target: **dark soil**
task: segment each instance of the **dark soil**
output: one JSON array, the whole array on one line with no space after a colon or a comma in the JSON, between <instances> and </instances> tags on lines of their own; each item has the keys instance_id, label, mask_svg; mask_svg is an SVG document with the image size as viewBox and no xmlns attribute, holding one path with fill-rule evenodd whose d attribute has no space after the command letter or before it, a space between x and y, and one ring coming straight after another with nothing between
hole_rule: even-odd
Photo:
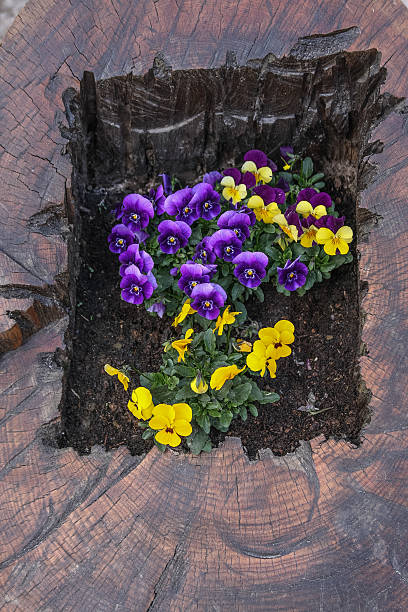
<instances>
[{"instance_id":1,"label":"dark soil","mask_svg":"<svg viewBox=\"0 0 408 612\"><path fill-rule=\"evenodd\" d=\"M290 357L277 361L277 379L261 382L266 388L276 390L282 397L277 404L259 406L258 418L250 416L245 423L240 418L233 422L227 435L239 436L250 457L254 458L259 449L269 447L275 454L283 455L296 449L300 440L309 440L321 434L358 444L360 431L368 416L368 395L361 381L358 367L360 327L357 259L335 271L331 279L315 286L302 297L294 294L289 297L277 293L274 288L263 285L265 302L248 304L248 315L264 326L273 325L281 318L289 319L295 326L295 341ZM143 441L136 421L127 408L128 395L116 378L109 377L102 368L107 362L115 367L134 365L142 371L154 371L161 362L162 343L171 336L170 320L165 317L161 320L145 311L144 306L136 307L121 300L117 259L108 249L106 239L112 223L108 213L89 201L89 212L82 213L82 231L80 253L82 263L77 284L77 306L73 340L73 358L66 385L66 396L62 411L63 432L60 439L61 446L72 446L82 453L89 452L94 444L103 444L107 450L126 444L132 454L140 454L152 447L152 441ZM225 435L213 430L211 436L215 445L224 439ZM325 412L313 415L300 408L308 405ZM139 384L136 376L131 382L130 389Z\"/></svg>"}]
</instances>

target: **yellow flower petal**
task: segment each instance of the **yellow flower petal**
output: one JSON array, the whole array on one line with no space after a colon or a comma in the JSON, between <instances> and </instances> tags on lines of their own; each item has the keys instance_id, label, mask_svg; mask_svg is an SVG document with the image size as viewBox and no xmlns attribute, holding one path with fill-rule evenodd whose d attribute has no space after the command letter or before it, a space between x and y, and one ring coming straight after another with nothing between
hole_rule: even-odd
<instances>
[{"instance_id":1,"label":"yellow flower petal","mask_svg":"<svg viewBox=\"0 0 408 612\"><path fill-rule=\"evenodd\" d=\"M290 170L290 165L286 163L285 164L284 166L283 164L283 170L285 171Z\"/></svg>"},{"instance_id":2,"label":"yellow flower petal","mask_svg":"<svg viewBox=\"0 0 408 612\"><path fill-rule=\"evenodd\" d=\"M324 251L329 255L335 255L337 251L337 245L335 241L334 240L330 240L324 243Z\"/></svg>"},{"instance_id":3,"label":"yellow flower petal","mask_svg":"<svg viewBox=\"0 0 408 612\"><path fill-rule=\"evenodd\" d=\"M348 243L345 241L341 239L338 239L338 241L337 248L339 249L341 254L343 255L347 253L348 253L349 249Z\"/></svg>"},{"instance_id":4,"label":"yellow flower petal","mask_svg":"<svg viewBox=\"0 0 408 612\"><path fill-rule=\"evenodd\" d=\"M181 442L181 438L174 432L169 432L163 429L157 433L156 432L155 438L159 443L173 447L179 446Z\"/></svg>"},{"instance_id":5,"label":"yellow flower petal","mask_svg":"<svg viewBox=\"0 0 408 612\"><path fill-rule=\"evenodd\" d=\"M252 343L238 338L237 341L239 352L251 352L252 348Z\"/></svg>"},{"instance_id":6,"label":"yellow flower petal","mask_svg":"<svg viewBox=\"0 0 408 612\"><path fill-rule=\"evenodd\" d=\"M169 419L165 416L161 415L156 415L151 418L149 422L149 426L153 429L157 430L164 429L170 427L171 424Z\"/></svg>"},{"instance_id":7,"label":"yellow flower petal","mask_svg":"<svg viewBox=\"0 0 408 612\"><path fill-rule=\"evenodd\" d=\"M272 177L272 172L271 168L267 167L261 167L258 171L258 179L262 181L264 183L268 183L271 181Z\"/></svg>"},{"instance_id":8,"label":"yellow flower petal","mask_svg":"<svg viewBox=\"0 0 408 612\"><path fill-rule=\"evenodd\" d=\"M247 195L247 189L245 184L239 184L237 187L239 193L240 199L244 199Z\"/></svg>"},{"instance_id":9,"label":"yellow flower petal","mask_svg":"<svg viewBox=\"0 0 408 612\"><path fill-rule=\"evenodd\" d=\"M175 418L175 414L174 407L170 405L166 404L157 404L153 409L153 415L158 416L164 417L165 418L170 422L174 420Z\"/></svg>"},{"instance_id":10,"label":"yellow flower petal","mask_svg":"<svg viewBox=\"0 0 408 612\"><path fill-rule=\"evenodd\" d=\"M347 243L351 242L353 238L353 233L352 229L348 226L342 226L336 233L336 237L337 237L341 239Z\"/></svg>"},{"instance_id":11,"label":"yellow flower petal","mask_svg":"<svg viewBox=\"0 0 408 612\"><path fill-rule=\"evenodd\" d=\"M271 377L272 378L276 378L276 361L269 359L266 365L268 370Z\"/></svg>"},{"instance_id":12,"label":"yellow flower petal","mask_svg":"<svg viewBox=\"0 0 408 612\"><path fill-rule=\"evenodd\" d=\"M118 372L118 378L127 392L128 388L130 380L128 377L121 372Z\"/></svg>"},{"instance_id":13,"label":"yellow flower petal","mask_svg":"<svg viewBox=\"0 0 408 612\"><path fill-rule=\"evenodd\" d=\"M108 364L105 364L104 369L107 374L111 376L117 375L119 372L120 371Z\"/></svg>"},{"instance_id":14,"label":"yellow flower petal","mask_svg":"<svg viewBox=\"0 0 408 612\"><path fill-rule=\"evenodd\" d=\"M174 430L178 435L183 436L189 436L192 432L192 428L191 423L187 421L182 419L176 419L174 422L173 426Z\"/></svg>"},{"instance_id":15,"label":"yellow flower petal","mask_svg":"<svg viewBox=\"0 0 408 612\"><path fill-rule=\"evenodd\" d=\"M231 365L233 366L228 366L217 368L211 376L210 385L211 389L220 390L226 381L232 379L245 369L245 365L242 369L238 369L237 365Z\"/></svg>"},{"instance_id":16,"label":"yellow flower petal","mask_svg":"<svg viewBox=\"0 0 408 612\"><path fill-rule=\"evenodd\" d=\"M288 224L286 219L282 213L278 213L274 218L274 222L278 224L281 228L284 227L288 227Z\"/></svg>"},{"instance_id":17,"label":"yellow flower petal","mask_svg":"<svg viewBox=\"0 0 408 612\"><path fill-rule=\"evenodd\" d=\"M321 205L319 205L315 207L312 213L312 214L316 219L320 219L323 216L327 215L327 211L325 206Z\"/></svg>"},{"instance_id":18,"label":"yellow flower petal","mask_svg":"<svg viewBox=\"0 0 408 612\"><path fill-rule=\"evenodd\" d=\"M246 359L246 363L249 368L253 371L257 371L262 370L265 368L266 359L265 356L260 355L253 352L249 354L248 354Z\"/></svg>"},{"instance_id":19,"label":"yellow flower petal","mask_svg":"<svg viewBox=\"0 0 408 612\"><path fill-rule=\"evenodd\" d=\"M281 212L276 202L271 202L266 206L266 210L271 214L272 214L274 218L276 215L281 214Z\"/></svg>"},{"instance_id":20,"label":"yellow flower petal","mask_svg":"<svg viewBox=\"0 0 408 612\"><path fill-rule=\"evenodd\" d=\"M283 319L279 321L275 324L274 329L276 330L280 333L285 331L289 332L293 334L295 330L293 323L288 320Z\"/></svg>"},{"instance_id":21,"label":"yellow flower petal","mask_svg":"<svg viewBox=\"0 0 408 612\"><path fill-rule=\"evenodd\" d=\"M192 417L192 410L190 406L188 404L184 403L177 403L173 405L174 413L174 419L178 420L182 419L187 421L191 421Z\"/></svg>"},{"instance_id":22,"label":"yellow flower petal","mask_svg":"<svg viewBox=\"0 0 408 612\"><path fill-rule=\"evenodd\" d=\"M242 173L249 172L253 174L254 174L257 172L257 168L256 164L252 161L246 161L243 165L241 169L241 171Z\"/></svg>"},{"instance_id":23,"label":"yellow flower petal","mask_svg":"<svg viewBox=\"0 0 408 612\"><path fill-rule=\"evenodd\" d=\"M202 394L205 393L208 389L208 385L202 378L197 386L197 377L191 382L190 386L193 391L198 394Z\"/></svg>"},{"instance_id":24,"label":"yellow flower petal","mask_svg":"<svg viewBox=\"0 0 408 612\"><path fill-rule=\"evenodd\" d=\"M232 176L224 176L222 180L221 181L221 185L223 185L225 187L234 188L235 186L235 182Z\"/></svg>"},{"instance_id":25,"label":"yellow flower petal","mask_svg":"<svg viewBox=\"0 0 408 612\"><path fill-rule=\"evenodd\" d=\"M185 303L183 305L180 312L175 318L172 324L173 327L177 327L189 314L193 314L197 312L197 311L193 309L190 305L191 300L187 299Z\"/></svg>"},{"instance_id":26,"label":"yellow flower petal","mask_svg":"<svg viewBox=\"0 0 408 612\"><path fill-rule=\"evenodd\" d=\"M256 195L250 197L247 204L247 206L250 208L255 210L264 208L264 202L263 200L260 196Z\"/></svg>"},{"instance_id":27,"label":"yellow flower petal","mask_svg":"<svg viewBox=\"0 0 408 612\"><path fill-rule=\"evenodd\" d=\"M138 405L134 403L129 400L127 404L127 406L129 410L136 418L140 419L142 418L142 414L140 409Z\"/></svg>"},{"instance_id":28,"label":"yellow flower petal","mask_svg":"<svg viewBox=\"0 0 408 612\"><path fill-rule=\"evenodd\" d=\"M253 345L253 349L252 349L254 353L260 356L265 356L266 346L261 340L256 340Z\"/></svg>"},{"instance_id":29,"label":"yellow flower petal","mask_svg":"<svg viewBox=\"0 0 408 612\"><path fill-rule=\"evenodd\" d=\"M323 244L330 240L332 240L334 236L334 234L330 229L326 228L319 228L316 234L316 242L319 244Z\"/></svg>"},{"instance_id":30,"label":"yellow flower petal","mask_svg":"<svg viewBox=\"0 0 408 612\"><path fill-rule=\"evenodd\" d=\"M280 342L283 344L290 344L294 342L295 338L293 334L291 332L287 331L284 331L280 332Z\"/></svg>"},{"instance_id":31,"label":"yellow flower petal","mask_svg":"<svg viewBox=\"0 0 408 612\"><path fill-rule=\"evenodd\" d=\"M306 217L313 213L313 207L308 201L302 200L297 204L296 208L296 212L300 214L304 217Z\"/></svg>"},{"instance_id":32,"label":"yellow flower petal","mask_svg":"<svg viewBox=\"0 0 408 612\"><path fill-rule=\"evenodd\" d=\"M144 387L138 387L132 391L132 401L139 404L140 406L145 407L149 406L153 403L151 394L150 390Z\"/></svg>"},{"instance_id":33,"label":"yellow flower petal","mask_svg":"<svg viewBox=\"0 0 408 612\"><path fill-rule=\"evenodd\" d=\"M269 344L273 343L278 342L280 337L279 332L276 328L268 327L264 328L262 328L258 333L259 337L263 343L267 346Z\"/></svg>"}]
</instances>

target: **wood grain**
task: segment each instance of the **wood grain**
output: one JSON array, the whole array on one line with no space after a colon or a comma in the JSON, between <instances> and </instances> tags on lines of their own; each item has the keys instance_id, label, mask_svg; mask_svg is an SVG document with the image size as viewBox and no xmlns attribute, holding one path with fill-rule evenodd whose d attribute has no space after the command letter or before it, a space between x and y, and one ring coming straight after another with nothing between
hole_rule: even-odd
<instances>
[{"instance_id":1,"label":"wood grain","mask_svg":"<svg viewBox=\"0 0 408 612\"><path fill-rule=\"evenodd\" d=\"M407 135L404 115L391 115L374 135L385 143L384 151L375 157L382 169L363 195L363 205L384 217L361 248L361 270L370 287L362 307L368 312L363 334L370 354L362 358L363 375L373 393L373 416L361 448L353 449L343 442L314 440L289 457L277 458L265 453L257 463L247 461L238 440L231 439L210 455L197 458L152 452L141 462L122 449L106 454L96 447L89 456L79 457L70 449L55 449L53 441L60 397L66 317L48 320L1 359L1 505L2 539L0 583L4 609L9 610L261 610L404 610L408 608L406 533L407 523L406 409L407 383L404 364L408 339L406 253L408 217L404 208L407 200ZM94 71L98 79L132 71L139 75L151 66L156 53L162 50L173 69L214 67L224 64L227 49L235 52L239 64L271 52L278 56L289 52L300 36L358 25L362 31L351 48L379 47L388 68L387 90L398 96L406 93L408 12L401 2L362 1L287 3L169 1L64 3L30 0L11 28L0 49L0 105L2 121L0 256L2 311L27 311L38 295L59 311L67 309L67 230L72 220L70 165L58 124L66 124L62 92L78 85L84 69ZM55 217L64 221L55 229ZM57 364L52 356L60 348Z\"/></svg>"}]
</instances>

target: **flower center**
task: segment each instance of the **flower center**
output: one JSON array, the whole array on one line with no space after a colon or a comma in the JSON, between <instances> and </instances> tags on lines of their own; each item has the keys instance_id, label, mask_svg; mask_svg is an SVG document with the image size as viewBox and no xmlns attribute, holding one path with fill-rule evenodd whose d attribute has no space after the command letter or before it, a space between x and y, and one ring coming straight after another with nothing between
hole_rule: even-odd
<instances>
[{"instance_id":1,"label":"flower center","mask_svg":"<svg viewBox=\"0 0 408 612\"><path fill-rule=\"evenodd\" d=\"M212 207L211 203L210 202L206 202L204 205L204 208L207 209L211 209Z\"/></svg>"},{"instance_id":2,"label":"flower center","mask_svg":"<svg viewBox=\"0 0 408 612\"><path fill-rule=\"evenodd\" d=\"M298 278L297 277L296 273L292 272L288 275L288 277L290 280L294 279Z\"/></svg>"},{"instance_id":3,"label":"flower center","mask_svg":"<svg viewBox=\"0 0 408 612\"><path fill-rule=\"evenodd\" d=\"M165 431L168 433L174 433L174 432L173 428L169 427L167 427Z\"/></svg>"},{"instance_id":4,"label":"flower center","mask_svg":"<svg viewBox=\"0 0 408 612\"><path fill-rule=\"evenodd\" d=\"M188 215L191 211L192 210L188 207L185 207L183 213L184 211L184 215Z\"/></svg>"},{"instance_id":5,"label":"flower center","mask_svg":"<svg viewBox=\"0 0 408 612\"><path fill-rule=\"evenodd\" d=\"M207 257L207 253L206 250L202 250L201 252L201 256L202 258L206 258Z\"/></svg>"},{"instance_id":6,"label":"flower center","mask_svg":"<svg viewBox=\"0 0 408 612\"><path fill-rule=\"evenodd\" d=\"M197 281L190 281L189 286L190 289L192 289L199 284Z\"/></svg>"},{"instance_id":7,"label":"flower center","mask_svg":"<svg viewBox=\"0 0 408 612\"><path fill-rule=\"evenodd\" d=\"M119 246L123 246L124 244L124 240L122 238L118 238L116 241L116 245Z\"/></svg>"},{"instance_id":8,"label":"flower center","mask_svg":"<svg viewBox=\"0 0 408 612\"><path fill-rule=\"evenodd\" d=\"M169 238L168 236L167 242L169 245L173 245L177 242L177 238L173 237L175 236L170 236Z\"/></svg>"},{"instance_id":9,"label":"flower center","mask_svg":"<svg viewBox=\"0 0 408 612\"><path fill-rule=\"evenodd\" d=\"M130 219L131 219L136 222L139 220L139 215L137 213L133 213L130 217Z\"/></svg>"},{"instance_id":10,"label":"flower center","mask_svg":"<svg viewBox=\"0 0 408 612\"><path fill-rule=\"evenodd\" d=\"M242 234L241 230L238 228L236 228L232 231L234 231L238 238L241 238Z\"/></svg>"},{"instance_id":11,"label":"flower center","mask_svg":"<svg viewBox=\"0 0 408 612\"><path fill-rule=\"evenodd\" d=\"M132 284L130 288L130 291L136 295L139 295L141 291L141 288L139 286Z\"/></svg>"},{"instance_id":12,"label":"flower center","mask_svg":"<svg viewBox=\"0 0 408 612\"><path fill-rule=\"evenodd\" d=\"M211 300L206 300L202 305L204 310L211 310L213 307L213 301Z\"/></svg>"},{"instance_id":13,"label":"flower center","mask_svg":"<svg viewBox=\"0 0 408 612\"><path fill-rule=\"evenodd\" d=\"M228 255L232 254L234 251L233 247L229 246L225 247L225 253Z\"/></svg>"},{"instance_id":14,"label":"flower center","mask_svg":"<svg viewBox=\"0 0 408 612\"><path fill-rule=\"evenodd\" d=\"M246 271L245 269L245 274L246 278L252 278L255 274L255 270L253 269L247 269Z\"/></svg>"}]
</instances>

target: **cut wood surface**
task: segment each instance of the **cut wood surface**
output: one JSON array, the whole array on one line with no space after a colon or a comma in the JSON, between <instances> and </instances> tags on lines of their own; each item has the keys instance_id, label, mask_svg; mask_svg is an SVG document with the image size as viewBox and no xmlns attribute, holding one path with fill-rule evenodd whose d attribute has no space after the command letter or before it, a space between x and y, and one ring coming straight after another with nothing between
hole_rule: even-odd
<instances>
[{"instance_id":1,"label":"cut wood surface","mask_svg":"<svg viewBox=\"0 0 408 612\"><path fill-rule=\"evenodd\" d=\"M296 42L302 36L358 25L362 34L351 31L336 36L336 51L351 43L351 49L379 48L388 67L387 90L398 97L407 93L407 51L408 11L400 1L279 3L275 2L95 1L91 3L29 0L0 46L1 176L0 223L0 333L5 354L0 361L0 507L0 600L5 610L302 610L408 610L408 555L405 543L408 525L407 402L408 383L406 378L408 281L407 270L408 201L406 116L394 113L383 122L373 137L384 142L384 150L371 158L381 169L362 195L362 205L383 217L360 247L362 277L370 283L362 307L368 313L362 336L370 353L362 358L362 374L373 395L373 416L364 433L364 442L358 450L343 442L316 440L303 444L296 453L278 459L265 450L259 461L249 463L237 439L229 439L211 454L194 457L153 450L142 460L121 449L108 453L97 447L87 456L55 447L53 431L58 418L68 310L68 245L72 220L71 167L59 126L66 124L62 94L69 86L78 89L83 70L92 70L98 79L126 73L144 74L160 51L174 68L213 67L224 64L227 51L234 51L239 65L270 52L280 57L294 47L297 58L311 57L310 41Z\"/></svg>"}]
</instances>

